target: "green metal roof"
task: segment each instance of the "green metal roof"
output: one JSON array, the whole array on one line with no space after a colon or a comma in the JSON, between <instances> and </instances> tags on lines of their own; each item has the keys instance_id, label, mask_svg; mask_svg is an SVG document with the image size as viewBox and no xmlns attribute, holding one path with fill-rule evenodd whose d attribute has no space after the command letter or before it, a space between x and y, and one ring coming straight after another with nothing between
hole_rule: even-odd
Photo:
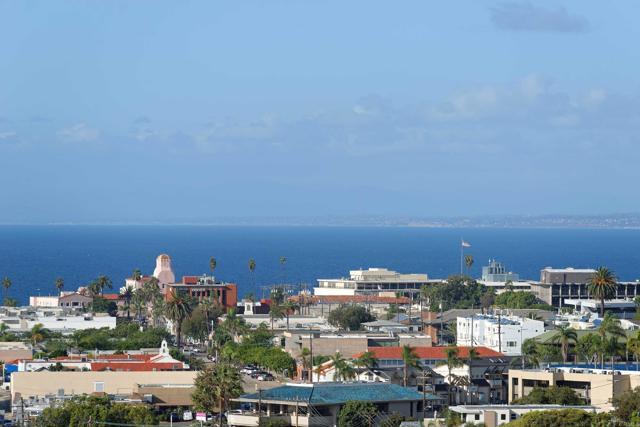
<instances>
[{"instance_id":1,"label":"green metal roof","mask_svg":"<svg viewBox=\"0 0 640 427\"><path fill-rule=\"evenodd\" d=\"M318 384L289 384L267 390L263 390L260 394L254 393L241 396L238 400L243 401L269 401L304 402L314 405L329 405L342 404L352 400L376 402L421 401L424 395L416 390L389 383L320 383ZM430 394L426 394L426 400L438 400L437 396Z\"/></svg>"}]
</instances>

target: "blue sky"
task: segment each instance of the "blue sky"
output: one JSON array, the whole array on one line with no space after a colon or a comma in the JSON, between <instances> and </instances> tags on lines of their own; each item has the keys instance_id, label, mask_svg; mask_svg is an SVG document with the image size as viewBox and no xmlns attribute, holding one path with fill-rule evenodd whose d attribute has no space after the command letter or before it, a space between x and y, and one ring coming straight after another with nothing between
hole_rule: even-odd
<instances>
[{"instance_id":1,"label":"blue sky","mask_svg":"<svg viewBox=\"0 0 640 427\"><path fill-rule=\"evenodd\" d=\"M637 194L640 117L640 29L636 24L640 4L629 0L606 4L594 1L366 1L173 1L151 0L50 2L0 0L0 201L0 222L160 222L204 220L218 216L390 215L453 216L490 214L599 213L640 211Z\"/></svg>"}]
</instances>

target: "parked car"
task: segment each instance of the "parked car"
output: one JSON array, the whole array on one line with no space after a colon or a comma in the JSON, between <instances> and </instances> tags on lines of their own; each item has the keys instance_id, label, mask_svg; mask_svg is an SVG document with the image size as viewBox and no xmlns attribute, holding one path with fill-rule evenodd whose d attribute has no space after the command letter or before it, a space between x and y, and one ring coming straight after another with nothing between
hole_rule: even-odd
<instances>
[{"instance_id":1,"label":"parked car","mask_svg":"<svg viewBox=\"0 0 640 427\"><path fill-rule=\"evenodd\" d=\"M273 375L272 374L265 372L263 372L259 374L256 379L259 381L272 381L275 379Z\"/></svg>"}]
</instances>

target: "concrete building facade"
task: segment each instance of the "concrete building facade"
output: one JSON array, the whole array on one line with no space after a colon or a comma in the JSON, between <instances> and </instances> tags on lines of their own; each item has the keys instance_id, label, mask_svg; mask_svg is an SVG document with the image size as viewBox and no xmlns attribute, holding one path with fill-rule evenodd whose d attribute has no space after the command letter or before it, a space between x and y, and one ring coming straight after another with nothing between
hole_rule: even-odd
<instances>
[{"instance_id":1,"label":"concrete building facade","mask_svg":"<svg viewBox=\"0 0 640 427\"><path fill-rule=\"evenodd\" d=\"M523 317L507 315L502 316L477 314L467 317L457 317L457 344L463 346L484 346L508 356L520 356L522 344L526 339L533 338L545 332L544 322Z\"/></svg>"}]
</instances>

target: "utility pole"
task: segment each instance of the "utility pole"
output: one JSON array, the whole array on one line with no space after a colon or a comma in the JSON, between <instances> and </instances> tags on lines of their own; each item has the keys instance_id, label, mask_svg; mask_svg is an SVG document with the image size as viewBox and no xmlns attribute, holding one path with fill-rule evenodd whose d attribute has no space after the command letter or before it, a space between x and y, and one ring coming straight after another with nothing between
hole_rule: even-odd
<instances>
[{"instance_id":1,"label":"utility pole","mask_svg":"<svg viewBox=\"0 0 640 427\"><path fill-rule=\"evenodd\" d=\"M498 348L499 346L498 352L500 353L502 352L501 347L501 312L502 311L498 310Z\"/></svg>"},{"instance_id":2,"label":"utility pole","mask_svg":"<svg viewBox=\"0 0 640 427\"><path fill-rule=\"evenodd\" d=\"M313 357L313 333L311 327L309 329L310 336L309 334L310 357L310 369L308 374L309 376L309 380L310 384L313 384L313 364L314 366Z\"/></svg>"}]
</instances>

